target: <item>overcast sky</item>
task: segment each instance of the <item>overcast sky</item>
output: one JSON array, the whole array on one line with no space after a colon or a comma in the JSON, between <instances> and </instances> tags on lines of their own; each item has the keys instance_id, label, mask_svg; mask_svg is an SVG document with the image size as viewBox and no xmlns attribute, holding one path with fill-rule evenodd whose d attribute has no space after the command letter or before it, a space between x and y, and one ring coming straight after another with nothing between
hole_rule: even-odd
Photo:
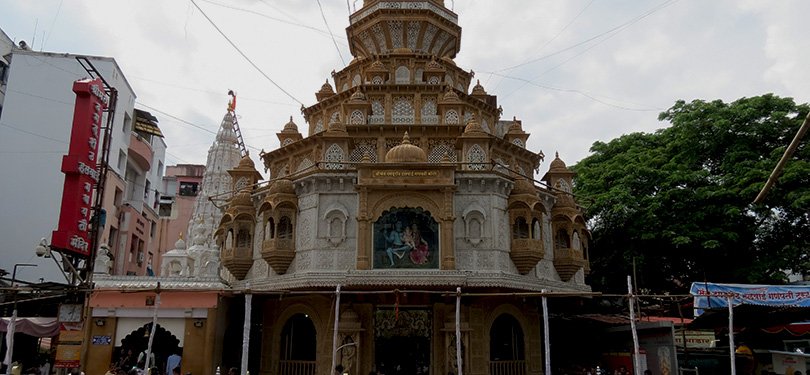
<instances>
[{"instance_id":1,"label":"overcast sky","mask_svg":"<svg viewBox=\"0 0 810 375\"><path fill-rule=\"evenodd\" d=\"M527 147L547 154L540 173L544 173L556 150L570 166L588 155L593 141L608 141L629 132L650 132L668 125L657 121L657 115L679 99L731 100L768 93L794 98L804 104L810 96L810 21L810 1L694 0L623 1L619 0L445 0L458 15L463 32L457 65L472 71L490 94L498 95L505 119L520 118L531 136ZM315 104L315 94L333 70L341 70L351 59L345 35L349 11L345 0L321 0L323 15L316 0L194 0L222 31L270 78L263 76L235 50L189 0L38 0L34 1L0 0L0 27L15 41L24 40L36 50L115 57L138 96L137 105L158 116L168 147L167 163L205 163L206 153L226 109L228 89L239 92L238 111L245 141L256 160L259 149L272 150L279 146L275 135L292 116L302 130L306 128L297 103ZM292 95L292 99L272 84L269 78ZM349 0L350 6L362 7L362 0ZM201 130L182 121L206 128Z\"/></svg>"}]
</instances>

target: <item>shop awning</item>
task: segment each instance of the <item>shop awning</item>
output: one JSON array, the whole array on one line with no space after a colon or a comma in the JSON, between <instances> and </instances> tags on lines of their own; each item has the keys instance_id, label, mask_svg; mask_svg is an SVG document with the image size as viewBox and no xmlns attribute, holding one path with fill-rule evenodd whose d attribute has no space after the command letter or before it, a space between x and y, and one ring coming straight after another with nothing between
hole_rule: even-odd
<instances>
[{"instance_id":1,"label":"shop awning","mask_svg":"<svg viewBox=\"0 0 810 375\"><path fill-rule=\"evenodd\" d=\"M15 324L15 333L22 333L36 337L53 337L59 334L60 325L56 318L44 317L31 317L27 318L17 318ZM3 317L0 321L0 332L7 332L8 327L11 318L7 317Z\"/></svg>"}]
</instances>

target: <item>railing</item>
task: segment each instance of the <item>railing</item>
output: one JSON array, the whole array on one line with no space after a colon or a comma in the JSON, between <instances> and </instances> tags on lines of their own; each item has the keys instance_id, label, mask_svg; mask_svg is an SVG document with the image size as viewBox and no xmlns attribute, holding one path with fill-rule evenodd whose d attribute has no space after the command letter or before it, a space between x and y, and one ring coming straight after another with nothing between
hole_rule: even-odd
<instances>
[{"instance_id":1,"label":"railing","mask_svg":"<svg viewBox=\"0 0 810 375\"><path fill-rule=\"evenodd\" d=\"M421 120L422 124L438 124L439 122L439 116L437 115L422 115Z\"/></svg>"},{"instance_id":2,"label":"railing","mask_svg":"<svg viewBox=\"0 0 810 375\"><path fill-rule=\"evenodd\" d=\"M526 370L526 360L512 360L510 361L490 361L489 367L490 367L489 375L525 375L527 371Z\"/></svg>"},{"instance_id":3,"label":"railing","mask_svg":"<svg viewBox=\"0 0 810 375\"><path fill-rule=\"evenodd\" d=\"M384 124L385 120L385 119L383 115L372 115L368 117L368 123L371 124Z\"/></svg>"},{"instance_id":4,"label":"railing","mask_svg":"<svg viewBox=\"0 0 810 375\"><path fill-rule=\"evenodd\" d=\"M311 361L281 360L279 367L279 375L314 375L316 366L315 365L315 361Z\"/></svg>"}]
</instances>

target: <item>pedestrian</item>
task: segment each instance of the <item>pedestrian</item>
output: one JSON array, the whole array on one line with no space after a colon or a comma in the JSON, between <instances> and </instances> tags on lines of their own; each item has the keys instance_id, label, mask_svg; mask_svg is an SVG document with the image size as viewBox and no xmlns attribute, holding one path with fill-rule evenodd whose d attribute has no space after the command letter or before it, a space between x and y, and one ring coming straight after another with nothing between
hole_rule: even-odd
<instances>
[{"instance_id":1,"label":"pedestrian","mask_svg":"<svg viewBox=\"0 0 810 375\"><path fill-rule=\"evenodd\" d=\"M178 354L179 349L176 349L167 359L165 374L170 375L174 373L175 368L179 369L178 370L178 375L180 370L182 357Z\"/></svg>"}]
</instances>

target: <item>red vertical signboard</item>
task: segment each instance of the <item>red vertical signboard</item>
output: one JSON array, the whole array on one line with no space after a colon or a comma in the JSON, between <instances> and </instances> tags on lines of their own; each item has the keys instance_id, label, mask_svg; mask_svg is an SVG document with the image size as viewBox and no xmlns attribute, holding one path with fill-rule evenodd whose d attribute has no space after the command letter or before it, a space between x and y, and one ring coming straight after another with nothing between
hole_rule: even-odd
<instances>
[{"instance_id":1,"label":"red vertical signboard","mask_svg":"<svg viewBox=\"0 0 810 375\"><path fill-rule=\"evenodd\" d=\"M90 238L91 220L94 190L99 179L99 173L96 166L98 158L97 152L100 141L102 116L110 100L104 90L101 79L74 81L73 90L76 96L72 129L68 153L63 159L61 169L65 176L58 228L52 235L52 246L57 249L85 257L90 255Z\"/></svg>"}]
</instances>

